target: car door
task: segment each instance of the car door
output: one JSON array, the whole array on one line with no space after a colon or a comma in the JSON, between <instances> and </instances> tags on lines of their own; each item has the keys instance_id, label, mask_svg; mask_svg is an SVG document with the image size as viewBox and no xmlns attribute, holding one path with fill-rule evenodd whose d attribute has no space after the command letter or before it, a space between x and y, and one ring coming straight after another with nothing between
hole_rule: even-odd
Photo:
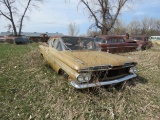
<instances>
[{"instance_id":1,"label":"car door","mask_svg":"<svg viewBox=\"0 0 160 120\"><path fill-rule=\"evenodd\" d=\"M59 59L61 56L61 59L63 59L61 55L60 56L60 51L62 51L63 47L62 49L61 41L58 39L52 39L48 41L48 46L45 47L45 59L51 66L54 70L56 70L56 66L58 65L60 61Z\"/></svg>"},{"instance_id":2,"label":"car door","mask_svg":"<svg viewBox=\"0 0 160 120\"><path fill-rule=\"evenodd\" d=\"M106 49L108 49L110 53L114 53L118 52L118 47L119 45L116 38L114 37L110 38L107 40L107 42L108 48Z\"/></svg>"},{"instance_id":3,"label":"car door","mask_svg":"<svg viewBox=\"0 0 160 120\"><path fill-rule=\"evenodd\" d=\"M123 38L119 37L117 38L118 46L118 52L123 52L128 51L128 45L124 40Z\"/></svg>"},{"instance_id":4,"label":"car door","mask_svg":"<svg viewBox=\"0 0 160 120\"><path fill-rule=\"evenodd\" d=\"M96 45L97 43L101 49L101 51L110 52L110 53L114 53L118 51L118 46L117 39L115 37L105 38L107 39L100 38L96 37L98 38L95 38Z\"/></svg>"},{"instance_id":5,"label":"car door","mask_svg":"<svg viewBox=\"0 0 160 120\"><path fill-rule=\"evenodd\" d=\"M47 62L52 66L54 66L57 52L58 52L56 48L57 48L59 41L58 39L52 39L48 41L48 45L50 46L46 46L45 49L46 49L45 52L46 56L45 54Z\"/></svg>"},{"instance_id":6,"label":"car door","mask_svg":"<svg viewBox=\"0 0 160 120\"><path fill-rule=\"evenodd\" d=\"M137 45L135 41L135 43L133 42L134 43L124 42L126 41L122 38L120 37L118 38L117 39L117 40L119 44L119 46L118 51L121 52L125 52L132 51L132 50L137 48Z\"/></svg>"}]
</instances>

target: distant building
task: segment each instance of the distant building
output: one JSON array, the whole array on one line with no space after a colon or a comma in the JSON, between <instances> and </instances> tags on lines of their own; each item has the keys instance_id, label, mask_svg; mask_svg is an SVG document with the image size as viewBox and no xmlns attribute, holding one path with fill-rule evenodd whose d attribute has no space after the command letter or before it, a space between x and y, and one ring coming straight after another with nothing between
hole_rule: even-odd
<instances>
[{"instance_id":1,"label":"distant building","mask_svg":"<svg viewBox=\"0 0 160 120\"><path fill-rule=\"evenodd\" d=\"M44 33L32 32L22 32L21 35L24 36L28 37L29 39L35 42L42 41L46 42L44 41L48 40L48 38L52 36L63 35L62 33L57 33L59 32L55 33L47 33L49 32ZM0 33L0 37L8 36L12 36L13 34L14 33L7 31L9 32L2 32Z\"/></svg>"}]
</instances>

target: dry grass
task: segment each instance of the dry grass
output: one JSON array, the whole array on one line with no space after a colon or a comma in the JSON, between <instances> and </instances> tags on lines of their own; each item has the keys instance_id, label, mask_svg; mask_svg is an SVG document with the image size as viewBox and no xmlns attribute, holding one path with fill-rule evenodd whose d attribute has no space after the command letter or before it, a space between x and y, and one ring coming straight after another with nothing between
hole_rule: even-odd
<instances>
[{"instance_id":1,"label":"dry grass","mask_svg":"<svg viewBox=\"0 0 160 120\"><path fill-rule=\"evenodd\" d=\"M138 69L139 69L137 78L127 82L127 87L123 90L119 90L114 87L100 87L82 90L77 90L72 87L69 83L59 76L49 67L45 63L42 59L37 48L36 44L19 46L6 44L0 44L0 88L0 119L57 119L92 119L97 120L101 119L105 120L120 119L143 119L147 120L154 119L160 119L160 79L160 46L155 46L149 50L143 51L133 52L120 54L128 57L129 56L136 60L138 63Z\"/></svg>"}]
</instances>

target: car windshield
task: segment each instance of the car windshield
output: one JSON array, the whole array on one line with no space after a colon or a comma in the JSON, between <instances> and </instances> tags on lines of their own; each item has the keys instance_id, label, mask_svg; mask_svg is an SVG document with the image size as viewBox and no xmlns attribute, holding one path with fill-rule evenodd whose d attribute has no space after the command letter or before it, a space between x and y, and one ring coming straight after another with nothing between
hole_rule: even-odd
<instances>
[{"instance_id":1,"label":"car windshield","mask_svg":"<svg viewBox=\"0 0 160 120\"><path fill-rule=\"evenodd\" d=\"M98 50L98 47L96 47L95 43L93 38L79 37L62 37L62 40L66 47L65 46L66 50Z\"/></svg>"},{"instance_id":2,"label":"car windshield","mask_svg":"<svg viewBox=\"0 0 160 120\"><path fill-rule=\"evenodd\" d=\"M134 37L131 39L138 40L143 40L143 38L141 37Z\"/></svg>"}]
</instances>

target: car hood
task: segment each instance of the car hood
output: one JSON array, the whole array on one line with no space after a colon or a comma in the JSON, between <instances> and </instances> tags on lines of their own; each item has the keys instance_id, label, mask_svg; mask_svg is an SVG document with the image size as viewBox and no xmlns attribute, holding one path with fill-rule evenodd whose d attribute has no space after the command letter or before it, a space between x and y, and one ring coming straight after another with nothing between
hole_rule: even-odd
<instances>
[{"instance_id":1,"label":"car hood","mask_svg":"<svg viewBox=\"0 0 160 120\"><path fill-rule=\"evenodd\" d=\"M134 62L133 59L129 59L129 58L117 55L104 52L96 51L71 51L73 52L67 51L62 51L64 52L60 52L59 57L61 60L62 61L66 64L72 68L77 70L83 68L91 67L96 66L106 65L119 66L124 65L122 64L127 63Z\"/></svg>"}]
</instances>

